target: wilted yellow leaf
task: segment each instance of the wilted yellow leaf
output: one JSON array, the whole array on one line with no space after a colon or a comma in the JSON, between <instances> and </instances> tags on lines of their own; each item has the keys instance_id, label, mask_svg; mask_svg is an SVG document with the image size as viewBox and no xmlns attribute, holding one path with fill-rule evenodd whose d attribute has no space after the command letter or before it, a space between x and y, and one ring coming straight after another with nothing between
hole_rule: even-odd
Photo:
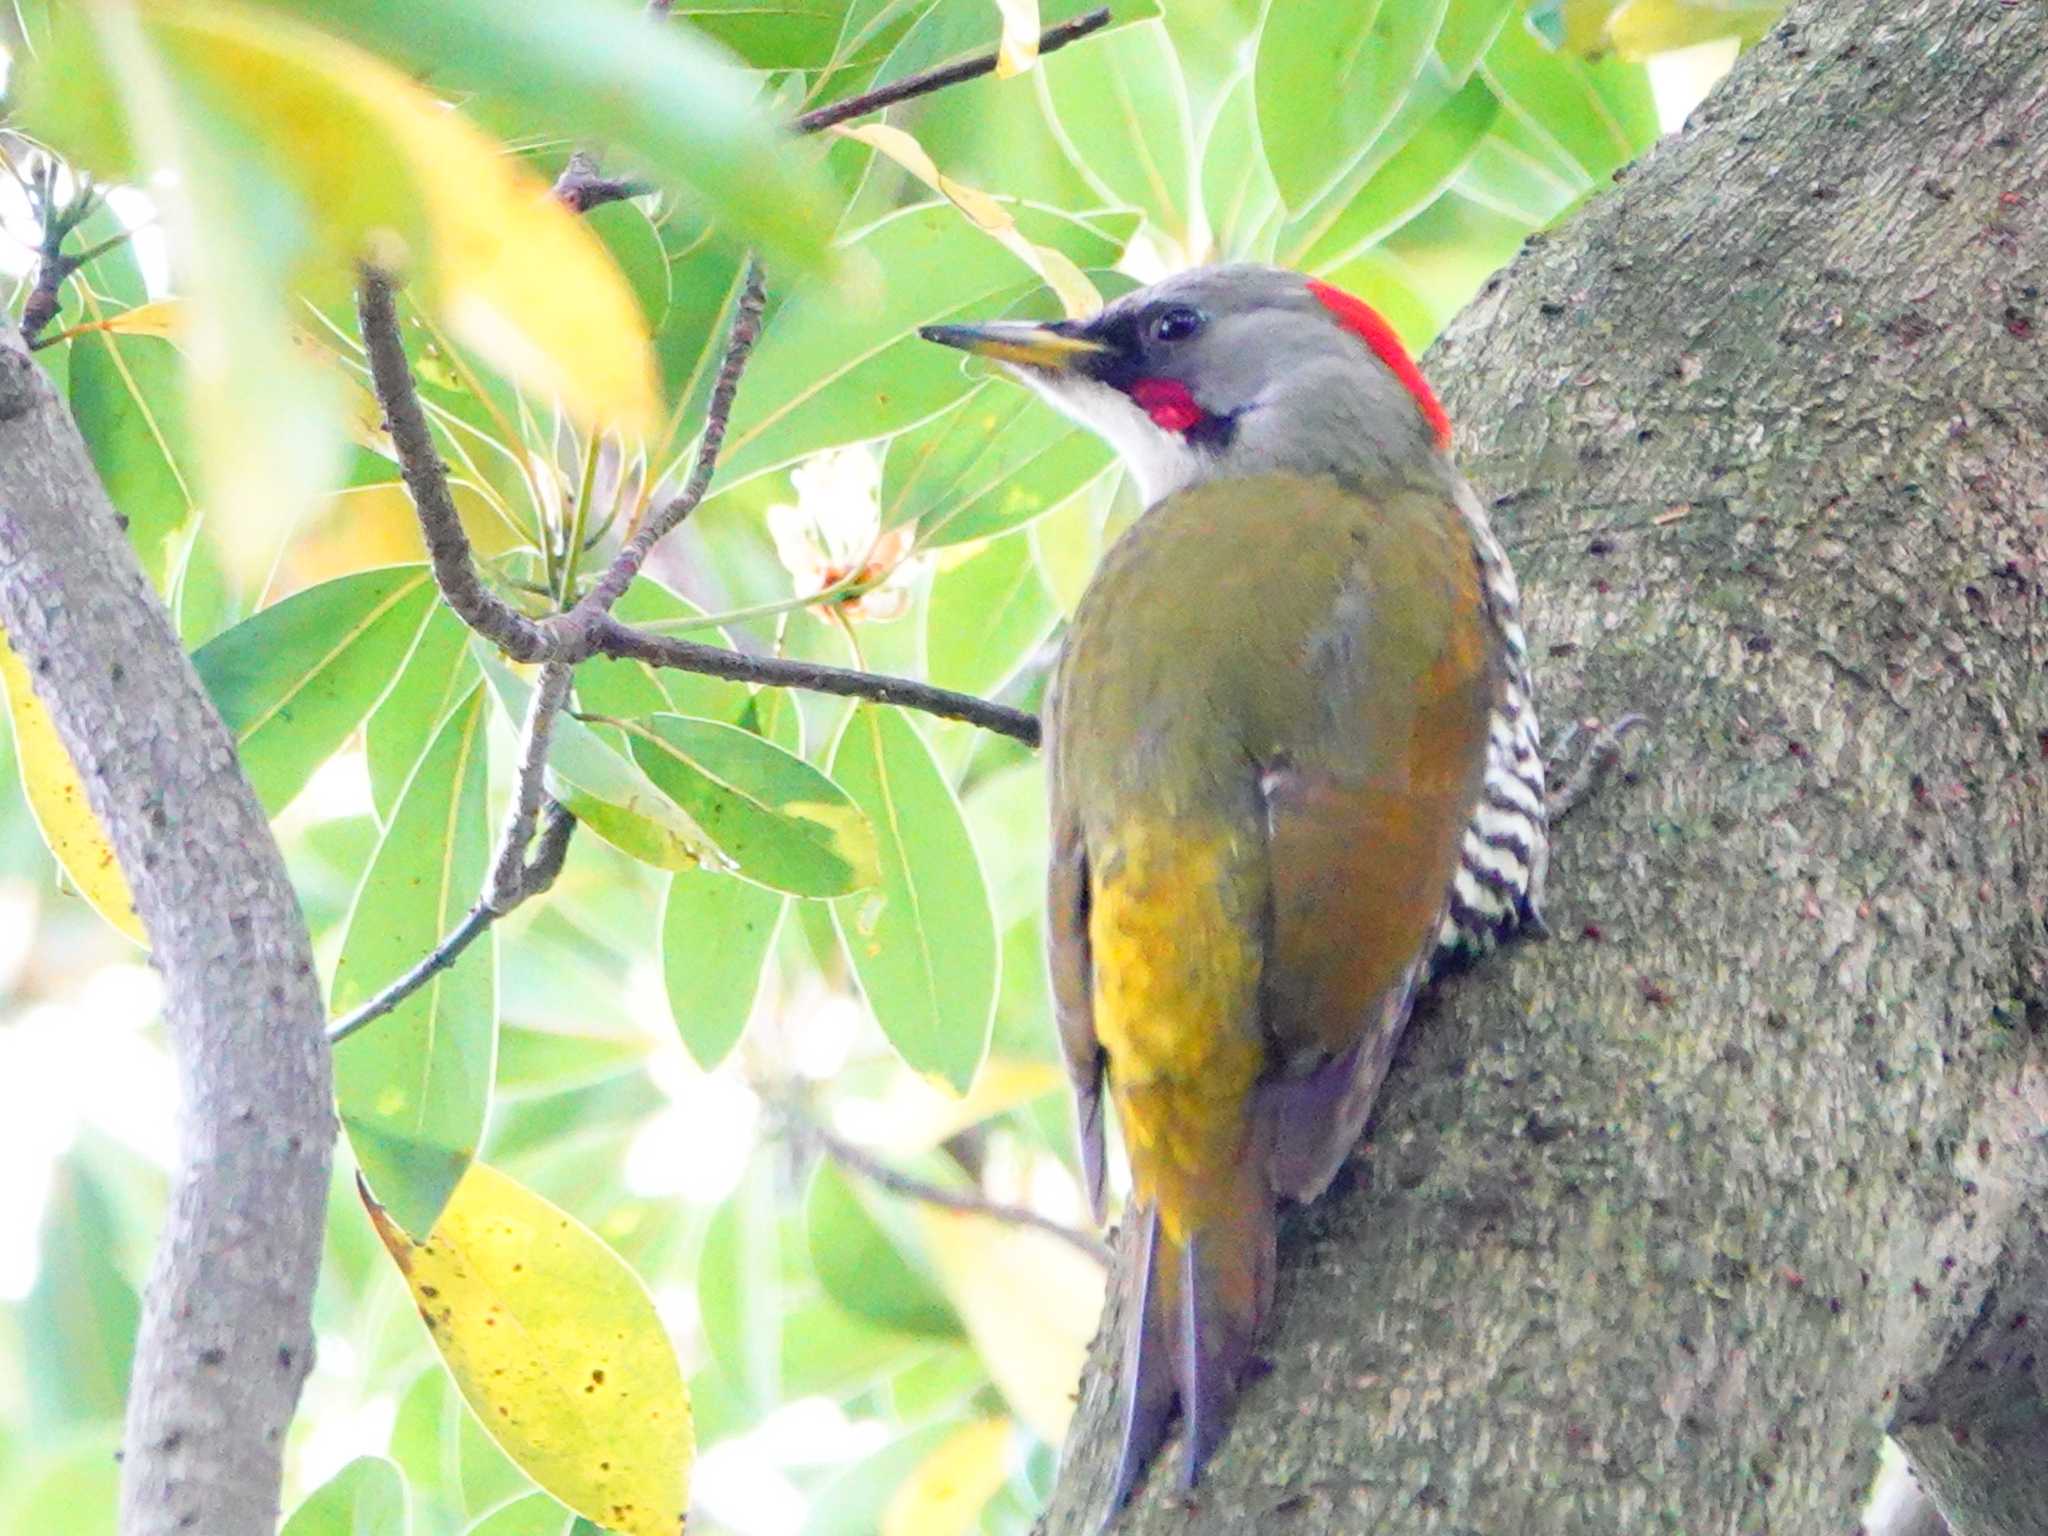
<instances>
[{"instance_id":1,"label":"wilted yellow leaf","mask_svg":"<svg viewBox=\"0 0 2048 1536\"><path fill-rule=\"evenodd\" d=\"M834 128L839 135L866 143L945 196L974 224L1009 250L1052 289L1069 317L1083 318L1103 308L1099 292L1076 264L1061 251L1029 241L1019 230L1012 215L995 197L946 176L912 135L886 124Z\"/></svg>"},{"instance_id":2,"label":"wilted yellow leaf","mask_svg":"<svg viewBox=\"0 0 2048 1536\"><path fill-rule=\"evenodd\" d=\"M1003 22L995 73L998 79L1011 78L1032 68L1039 56L1038 44L1040 21L1038 0L995 0Z\"/></svg>"},{"instance_id":3,"label":"wilted yellow leaf","mask_svg":"<svg viewBox=\"0 0 2048 1536\"><path fill-rule=\"evenodd\" d=\"M426 250L403 250L408 230L371 227L339 231L356 237L356 254L417 266L426 299L467 343L521 384L559 396L579 420L638 433L651 433L661 415L651 347L639 306L599 240L486 135L394 67L313 27L220 0L178 4L161 0L149 10L150 25L184 73L225 94L288 158L289 173L316 218L377 217L378 201L364 195L365 178L381 178L417 199L408 221L424 234ZM381 137L369 144L347 130L366 121Z\"/></svg>"},{"instance_id":4,"label":"wilted yellow leaf","mask_svg":"<svg viewBox=\"0 0 2048 1536\"><path fill-rule=\"evenodd\" d=\"M880 1536L963 1536L978 1529L980 1512L1007 1481L1013 1428L1006 1418L988 1418L964 1425L941 1441L898 1488L884 1512Z\"/></svg>"},{"instance_id":5,"label":"wilted yellow leaf","mask_svg":"<svg viewBox=\"0 0 2048 1536\"><path fill-rule=\"evenodd\" d=\"M363 1191L371 1221L403 1274L458 1389L505 1453L545 1491L586 1518L623 1536L677 1536L685 1509L694 1438L688 1397L673 1348L640 1280L592 1231L515 1181L482 1163L472 1163L425 1242L412 1239Z\"/></svg>"},{"instance_id":6,"label":"wilted yellow leaf","mask_svg":"<svg viewBox=\"0 0 2048 1536\"><path fill-rule=\"evenodd\" d=\"M13 728L16 755L26 797L47 845L86 900L111 924L139 944L147 941L126 881L108 838L87 800L77 769L58 735L45 706L35 694L26 665L0 629L0 693L5 695Z\"/></svg>"},{"instance_id":7,"label":"wilted yellow leaf","mask_svg":"<svg viewBox=\"0 0 2048 1536\"><path fill-rule=\"evenodd\" d=\"M980 1215L921 1204L915 1214L935 1274L1000 1391L1015 1413L1048 1443L1060 1444L1073 1410L1073 1394L1101 1311L1106 1277L1101 1267L1055 1235Z\"/></svg>"}]
</instances>

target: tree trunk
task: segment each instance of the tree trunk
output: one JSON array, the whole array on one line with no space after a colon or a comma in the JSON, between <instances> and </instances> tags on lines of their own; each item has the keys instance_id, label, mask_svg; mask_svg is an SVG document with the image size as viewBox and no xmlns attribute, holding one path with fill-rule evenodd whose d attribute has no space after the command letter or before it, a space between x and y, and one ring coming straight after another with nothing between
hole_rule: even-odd
<instances>
[{"instance_id":1,"label":"tree trunk","mask_svg":"<svg viewBox=\"0 0 2048 1536\"><path fill-rule=\"evenodd\" d=\"M163 1236L145 1298L127 1410L121 1530L129 1536L274 1536L284 1434L312 1356L310 1309L321 1244L334 1128L323 1008L304 924L273 838L223 728L131 551L70 418L10 327L0 324L0 624L32 673L127 875L165 982L165 1018L181 1072L180 1152Z\"/></svg>"},{"instance_id":2,"label":"tree trunk","mask_svg":"<svg viewBox=\"0 0 2048 1536\"><path fill-rule=\"evenodd\" d=\"M1287 1223L1270 1359L1200 1490L1183 1496L1166 1455L1120 1533L1846 1534L1892 1426L1959 1536L2048 1532L2048 1097L2048 897L2043 782L2048 773L2048 25L2025 0L1812 0L1747 57L1686 128L1488 287L1430 359L1460 429L1465 464L1517 556L1548 715L1646 710L1654 720L1631 774L1565 826L1550 888L1555 943L1522 946L1444 989L1411 1030L1352 1184ZM1045 1531L1093 1532L1113 1453L1113 1316L1093 1357Z\"/></svg>"}]
</instances>

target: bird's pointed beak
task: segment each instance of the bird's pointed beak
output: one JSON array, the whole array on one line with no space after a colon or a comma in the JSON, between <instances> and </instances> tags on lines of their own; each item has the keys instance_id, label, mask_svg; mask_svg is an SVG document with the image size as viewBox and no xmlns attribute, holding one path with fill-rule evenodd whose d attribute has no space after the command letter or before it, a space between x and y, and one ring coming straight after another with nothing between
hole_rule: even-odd
<instances>
[{"instance_id":1,"label":"bird's pointed beak","mask_svg":"<svg viewBox=\"0 0 2048 1536\"><path fill-rule=\"evenodd\" d=\"M994 322L977 325L930 325L919 328L922 339L1006 363L1053 373L1068 373L1083 360L1109 350L1103 343L1059 326L1027 322Z\"/></svg>"}]
</instances>

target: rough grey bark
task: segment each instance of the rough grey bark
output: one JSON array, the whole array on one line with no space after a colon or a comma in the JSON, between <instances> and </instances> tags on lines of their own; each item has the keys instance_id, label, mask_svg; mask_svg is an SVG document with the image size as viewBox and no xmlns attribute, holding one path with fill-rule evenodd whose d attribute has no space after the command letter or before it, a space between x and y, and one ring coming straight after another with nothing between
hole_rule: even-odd
<instances>
[{"instance_id":1,"label":"rough grey bark","mask_svg":"<svg viewBox=\"0 0 2048 1536\"><path fill-rule=\"evenodd\" d=\"M1457 322L1428 362L1521 570L1548 713L1650 711L1637 783L1611 788L1562 830L1549 912L1559 940L1520 948L1445 989L1412 1030L1348 1189L1288 1223L1270 1360L1200 1491L1180 1495L1168 1455L1120 1532L1841 1535L1854 1527L1882 1434L1893 1424L1960 1536L2048 1531L2043 1213L2048 1213L2048 792L2048 30L2036 3L1811 0L1748 57L1687 128L1505 273ZM1113 1454L1111 1353L1099 1339L1045 1531L1092 1533Z\"/></svg>"},{"instance_id":2,"label":"rough grey bark","mask_svg":"<svg viewBox=\"0 0 2048 1536\"><path fill-rule=\"evenodd\" d=\"M121 1525L124 1536L274 1536L284 1433L312 1358L310 1309L320 1250L334 1127L323 1011L305 927L271 833L222 726L131 551L70 418L10 327L0 321L0 625L33 674L126 872L165 981L165 1017L181 1076L180 1151L164 1233L145 1297L127 1408Z\"/></svg>"}]
</instances>

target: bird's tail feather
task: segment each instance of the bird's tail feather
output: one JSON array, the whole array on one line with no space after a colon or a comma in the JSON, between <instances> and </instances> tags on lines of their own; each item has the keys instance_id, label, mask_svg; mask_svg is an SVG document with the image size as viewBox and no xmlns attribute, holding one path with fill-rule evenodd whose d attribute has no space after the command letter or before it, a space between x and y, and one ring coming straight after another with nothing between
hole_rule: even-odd
<instances>
[{"instance_id":1,"label":"bird's tail feather","mask_svg":"<svg viewBox=\"0 0 2048 1536\"><path fill-rule=\"evenodd\" d=\"M1108 1517L1126 1505L1165 1439L1176 1404L1184 1415L1184 1483L1191 1488L1223 1436L1271 1301L1275 1250L1274 1206L1261 1155L1249 1146L1238 1161L1228 1203L1217 1203L1208 1219L1176 1241L1153 1203L1133 1212L1126 1224L1123 1315L1126 1332L1122 1380L1121 1446Z\"/></svg>"}]
</instances>

